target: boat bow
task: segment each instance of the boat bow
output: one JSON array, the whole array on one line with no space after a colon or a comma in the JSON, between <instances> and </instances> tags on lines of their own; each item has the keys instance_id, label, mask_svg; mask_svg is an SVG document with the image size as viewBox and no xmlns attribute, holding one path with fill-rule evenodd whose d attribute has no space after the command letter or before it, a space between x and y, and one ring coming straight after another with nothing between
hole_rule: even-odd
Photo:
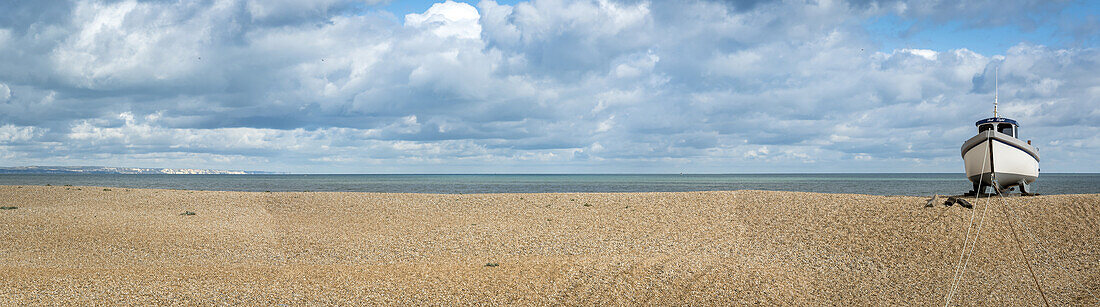
<instances>
[{"instance_id":1,"label":"boat bow","mask_svg":"<svg viewBox=\"0 0 1100 307\"><path fill-rule=\"evenodd\" d=\"M1040 157L1038 151L1032 146L1023 141L1009 135L991 130L990 130L980 132L975 136L964 142L961 148L961 153L964 157L968 151L987 140L996 141L1023 151L1035 159L1036 162L1040 161Z\"/></svg>"}]
</instances>

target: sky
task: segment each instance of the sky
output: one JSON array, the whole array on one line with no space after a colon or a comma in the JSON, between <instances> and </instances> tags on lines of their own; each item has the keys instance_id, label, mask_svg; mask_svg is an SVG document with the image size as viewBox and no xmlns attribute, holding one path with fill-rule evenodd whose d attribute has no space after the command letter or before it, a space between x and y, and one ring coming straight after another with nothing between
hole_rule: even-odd
<instances>
[{"instance_id":1,"label":"sky","mask_svg":"<svg viewBox=\"0 0 1100 307\"><path fill-rule=\"evenodd\" d=\"M999 81L1000 114L1021 122L1020 136L1039 147L1042 172L1100 172L1100 4L1094 1L829 1L648 1L630 0L436 1L334 0L84 1L0 1L0 149L0 166L47 165L236 169L302 173L792 173L815 172L962 172L961 143L976 133L974 122L991 116L995 79Z\"/></svg>"}]
</instances>

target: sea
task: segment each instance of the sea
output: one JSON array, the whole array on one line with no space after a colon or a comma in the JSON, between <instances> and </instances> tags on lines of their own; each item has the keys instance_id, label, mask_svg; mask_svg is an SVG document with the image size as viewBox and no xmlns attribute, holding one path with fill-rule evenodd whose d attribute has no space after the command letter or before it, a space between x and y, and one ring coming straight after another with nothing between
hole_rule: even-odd
<instances>
[{"instance_id":1,"label":"sea","mask_svg":"<svg viewBox=\"0 0 1100 307\"><path fill-rule=\"evenodd\" d=\"M815 174L461 174L423 174L419 175L389 174L278 174L221 175L101 174L0 174L0 185L60 185L224 191L303 191L466 194L473 193L545 193L600 192L660 192L758 190L922 196L962 194L972 186L962 173L877 173ZM1053 174L1042 174L1034 186L1034 191L1043 194L1100 194L1100 174Z\"/></svg>"}]
</instances>

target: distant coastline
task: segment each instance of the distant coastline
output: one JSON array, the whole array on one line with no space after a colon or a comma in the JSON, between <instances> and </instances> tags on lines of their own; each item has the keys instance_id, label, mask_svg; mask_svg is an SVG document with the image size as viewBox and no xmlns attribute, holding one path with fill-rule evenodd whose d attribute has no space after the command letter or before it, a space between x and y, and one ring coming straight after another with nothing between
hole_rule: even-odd
<instances>
[{"instance_id":1,"label":"distant coastline","mask_svg":"<svg viewBox=\"0 0 1100 307\"><path fill-rule=\"evenodd\" d=\"M201 174L205 175L220 174L281 174L276 172L258 171L230 170L195 169L175 168L146 168L124 167L86 166L21 166L19 167L0 167L0 174Z\"/></svg>"},{"instance_id":2,"label":"distant coastline","mask_svg":"<svg viewBox=\"0 0 1100 307\"><path fill-rule=\"evenodd\" d=\"M220 191L283 192L305 191L332 192L424 193L435 194L518 193L608 193L761 190L851 194L929 196L934 194L951 195L965 193L971 186L964 175L959 173L903 174L731 174L702 175L644 174L567 174L545 175L495 174L491 175L371 174L247 174L229 175L211 174L177 175L160 172L148 172L135 175L111 173L86 173L0 173L0 185L20 186L41 185L60 185ZM1100 194L1100 174L1044 174L1036 185L1039 194Z\"/></svg>"}]
</instances>

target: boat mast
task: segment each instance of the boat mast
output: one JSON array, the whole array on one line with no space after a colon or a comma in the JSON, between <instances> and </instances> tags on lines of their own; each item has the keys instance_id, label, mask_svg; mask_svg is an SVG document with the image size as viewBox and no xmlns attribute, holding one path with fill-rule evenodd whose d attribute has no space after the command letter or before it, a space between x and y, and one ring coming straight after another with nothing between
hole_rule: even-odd
<instances>
[{"instance_id":1,"label":"boat mast","mask_svg":"<svg viewBox=\"0 0 1100 307\"><path fill-rule=\"evenodd\" d=\"M995 68L995 96L993 112L994 118L998 118L998 112L997 108L998 106L999 84L999 66Z\"/></svg>"}]
</instances>

